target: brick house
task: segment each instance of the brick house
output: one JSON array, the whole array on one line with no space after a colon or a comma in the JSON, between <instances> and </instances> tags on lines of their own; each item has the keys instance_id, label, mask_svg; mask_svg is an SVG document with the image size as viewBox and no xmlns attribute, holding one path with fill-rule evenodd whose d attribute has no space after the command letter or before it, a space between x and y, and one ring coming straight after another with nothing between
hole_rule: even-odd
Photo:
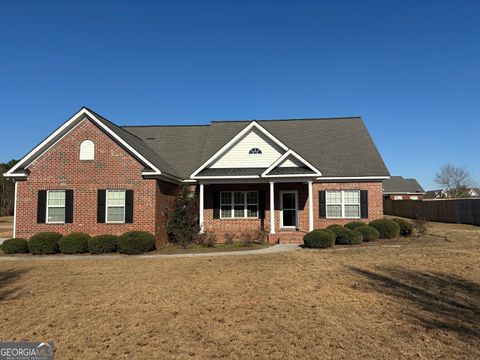
<instances>
[{"instance_id":1,"label":"brick house","mask_svg":"<svg viewBox=\"0 0 480 360\"><path fill-rule=\"evenodd\" d=\"M207 125L175 126L117 126L85 106L25 156L4 176L15 179L15 205L14 232L16 237L29 237L40 231L57 231L63 233L82 231L92 234L118 234L135 229L155 233L158 244L167 241L166 214L172 207L178 187L186 182L199 197L199 219L201 231L215 232L221 242L225 233L238 233L248 230L262 230L268 233L269 242L300 242L306 232L335 223L344 223L358 219L366 222L383 216L382 181L390 175L361 118L306 119L249 121L215 121Z\"/></svg>"},{"instance_id":2,"label":"brick house","mask_svg":"<svg viewBox=\"0 0 480 360\"><path fill-rule=\"evenodd\" d=\"M423 200L426 193L422 186L418 182L415 178L404 178L401 176L391 176L390 178L383 181L383 191L384 199L397 200Z\"/></svg>"}]
</instances>

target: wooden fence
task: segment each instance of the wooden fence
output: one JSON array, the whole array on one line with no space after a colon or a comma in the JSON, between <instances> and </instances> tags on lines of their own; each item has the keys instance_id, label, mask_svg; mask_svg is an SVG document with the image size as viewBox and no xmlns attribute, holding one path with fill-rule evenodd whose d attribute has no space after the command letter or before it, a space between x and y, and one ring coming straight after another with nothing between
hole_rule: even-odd
<instances>
[{"instance_id":1,"label":"wooden fence","mask_svg":"<svg viewBox=\"0 0 480 360\"><path fill-rule=\"evenodd\" d=\"M425 200L421 201L411 200L390 200L388 199L384 201L384 214L410 218L423 218L430 221L434 221L465 224L480 225L480 199L463 199L441 200Z\"/></svg>"}]
</instances>

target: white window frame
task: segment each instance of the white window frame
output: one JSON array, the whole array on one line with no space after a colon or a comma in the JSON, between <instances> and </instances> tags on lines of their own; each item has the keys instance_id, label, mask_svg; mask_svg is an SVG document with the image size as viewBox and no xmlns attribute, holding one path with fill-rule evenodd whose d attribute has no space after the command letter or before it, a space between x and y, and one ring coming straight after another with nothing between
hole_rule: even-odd
<instances>
[{"instance_id":1,"label":"white window frame","mask_svg":"<svg viewBox=\"0 0 480 360\"><path fill-rule=\"evenodd\" d=\"M280 191L280 227L284 229L297 229L298 227L299 221L298 200L298 191L296 190L287 190L283 191ZM295 195L295 209L285 209L288 210L295 210L295 225L293 226L284 226L283 223L283 194L285 194L286 193L290 193Z\"/></svg>"},{"instance_id":2,"label":"white window frame","mask_svg":"<svg viewBox=\"0 0 480 360\"><path fill-rule=\"evenodd\" d=\"M108 189L106 190L105 199L105 223L118 224L123 224L125 223L126 211L126 190L124 189ZM109 205L108 202L108 193L111 192L120 192L120 191L124 192L124 196L123 215L123 221L109 221L108 218L108 208L119 208L122 206L116 205Z\"/></svg>"},{"instance_id":3,"label":"white window frame","mask_svg":"<svg viewBox=\"0 0 480 360\"><path fill-rule=\"evenodd\" d=\"M326 190L325 199L325 208L326 218L331 219L360 219L361 217L361 195L360 190L352 189L347 189L345 190ZM359 212L359 216L357 217L346 217L345 214L345 206L347 205L358 205ZM340 217L328 216L328 205L340 205L341 207L341 215ZM328 203L328 198L327 193L331 191L332 192L341 192L341 203ZM345 192L354 192L352 191L358 192L358 199L359 199L358 203L345 203Z\"/></svg>"},{"instance_id":4,"label":"white window frame","mask_svg":"<svg viewBox=\"0 0 480 360\"><path fill-rule=\"evenodd\" d=\"M250 155L262 155L263 153L261 149L257 147L254 147L250 149L248 153ZM251 152L254 150L258 150L260 152Z\"/></svg>"},{"instance_id":5,"label":"white window frame","mask_svg":"<svg viewBox=\"0 0 480 360\"><path fill-rule=\"evenodd\" d=\"M52 224L63 224L65 223L66 211L66 190L60 189L53 189L51 190L47 190L46 203L46 208L45 223ZM64 220L62 221L49 221L49 208L63 208L65 209L65 213ZM64 197L64 202L63 206L61 205L49 205L49 194L52 192L63 192L65 196Z\"/></svg>"},{"instance_id":6,"label":"white window frame","mask_svg":"<svg viewBox=\"0 0 480 360\"><path fill-rule=\"evenodd\" d=\"M259 219L259 196L258 191L220 191L220 219ZM235 208L234 210L235 205L239 206L241 204L235 204L234 193L242 193L244 198L243 204L244 208L244 215L241 217L235 217L234 214ZM257 216L255 217L250 216L250 217L247 216L248 212L248 208L249 204L251 206L256 205L257 209ZM222 193L231 193L231 204L222 204ZM250 203L247 202L247 193L256 193L256 197L257 199L256 204ZM230 206L231 216L229 217L224 217L223 215L222 206Z\"/></svg>"}]
</instances>

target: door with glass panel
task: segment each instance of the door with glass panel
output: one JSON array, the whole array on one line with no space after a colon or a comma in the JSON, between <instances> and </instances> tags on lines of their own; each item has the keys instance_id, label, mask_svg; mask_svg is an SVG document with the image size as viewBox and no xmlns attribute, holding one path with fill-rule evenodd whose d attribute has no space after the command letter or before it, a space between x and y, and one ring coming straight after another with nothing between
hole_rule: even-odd
<instances>
[{"instance_id":1,"label":"door with glass panel","mask_svg":"<svg viewBox=\"0 0 480 360\"><path fill-rule=\"evenodd\" d=\"M298 224L298 214L297 207L298 209L297 191L282 191L281 193L280 224L282 228L287 228L296 229Z\"/></svg>"}]
</instances>

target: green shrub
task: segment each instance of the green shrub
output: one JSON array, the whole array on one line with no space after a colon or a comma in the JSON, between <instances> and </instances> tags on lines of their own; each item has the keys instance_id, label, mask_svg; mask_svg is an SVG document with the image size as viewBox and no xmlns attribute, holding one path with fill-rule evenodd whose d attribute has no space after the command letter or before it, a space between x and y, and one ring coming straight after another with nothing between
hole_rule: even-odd
<instances>
[{"instance_id":1,"label":"green shrub","mask_svg":"<svg viewBox=\"0 0 480 360\"><path fill-rule=\"evenodd\" d=\"M367 242L370 241L374 241L378 239L380 235L378 231L378 230L373 227L367 225L363 225L365 226L358 227L354 230L361 233L363 237L363 241Z\"/></svg>"},{"instance_id":2,"label":"green shrub","mask_svg":"<svg viewBox=\"0 0 480 360\"><path fill-rule=\"evenodd\" d=\"M27 240L22 238L13 238L5 240L0 247L2 251L6 254L23 253L28 253L28 251Z\"/></svg>"},{"instance_id":3,"label":"green shrub","mask_svg":"<svg viewBox=\"0 0 480 360\"><path fill-rule=\"evenodd\" d=\"M88 252L88 240L90 239L90 235L80 232L74 232L67 235L63 236L58 242L60 252L65 254L69 254L84 253Z\"/></svg>"},{"instance_id":4,"label":"green shrub","mask_svg":"<svg viewBox=\"0 0 480 360\"><path fill-rule=\"evenodd\" d=\"M413 232L413 225L407 221L403 219L399 218L395 218L391 220L395 221L400 227L400 234L404 236L411 236Z\"/></svg>"},{"instance_id":5,"label":"green shrub","mask_svg":"<svg viewBox=\"0 0 480 360\"><path fill-rule=\"evenodd\" d=\"M334 228L339 228L337 227L343 228L343 226L338 224L333 224L328 226L327 225L326 229L330 229L330 230Z\"/></svg>"},{"instance_id":6,"label":"green shrub","mask_svg":"<svg viewBox=\"0 0 480 360\"><path fill-rule=\"evenodd\" d=\"M398 236L400 232L400 226L394 221L386 219L378 219L380 220L375 220L370 222L369 225L379 231L380 237L380 238L384 239L388 239L393 238Z\"/></svg>"},{"instance_id":7,"label":"green shrub","mask_svg":"<svg viewBox=\"0 0 480 360\"><path fill-rule=\"evenodd\" d=\"M117 252L117 236L113 235L109 235L105 234L106 235L100 235L92 237L88 241L88 249L91 254L99 254Z\"/></svg>"},{"instance_id":8,"label":"green shrub","mask_svg":"<svg viewBox=\"0 0 480 360\"><path fill-rule=\"evenodd\" d=\"M339 226L337 227L333 227L329 230L333 231L336 235L336 239L335 244L340 245L349 245L358 244L362 242L362 237L361 233Z\"/></svg>"},{"instance_id":9,"label":"green shrub","mask_svg":"<svg viewBox=\"0 0 480 360\"><path fill-rule=\"evenodd\" d=\"M359 221L351 221L343 226L351 230L356 230L358 227L367 225L366 223Z\"/></svg>"},{"instance_id":10,"label":"green shrub","mask_svg":"<svg viewBox=\"0 0 480 360\"><path fill-rule=\"evenodd\" d=\"M312 248L324 248L333 247L335 243L336 238L336 234L332 231L327 229L318 229L312 231L305 235L303 239L305 247Z\"/></svg>"},{"instance_id":11,"label":"green shrub","mask_svg":"<svg viewBox=\"0 0 480 360\"><path fill-rule=\"evenodd\" d=\"M27 242L30 253L35 254L52 254L57 253L59 249L58 242L62 236L62 234L55 232L40 232L31 237Z\"/></svg>"},{"instance_id":12,"label":"green shrub","mask_svg":"<svg viewBox=\"0 0 480 360\"><path fill-rule=\"evenodd\" d=\"M144 253L155 250L155 238L153 234L147 232L141 231L132 231L123 234L117 238L117 247L119 252L122 253L132 255Z\"/></svg>"}]
</instances>

